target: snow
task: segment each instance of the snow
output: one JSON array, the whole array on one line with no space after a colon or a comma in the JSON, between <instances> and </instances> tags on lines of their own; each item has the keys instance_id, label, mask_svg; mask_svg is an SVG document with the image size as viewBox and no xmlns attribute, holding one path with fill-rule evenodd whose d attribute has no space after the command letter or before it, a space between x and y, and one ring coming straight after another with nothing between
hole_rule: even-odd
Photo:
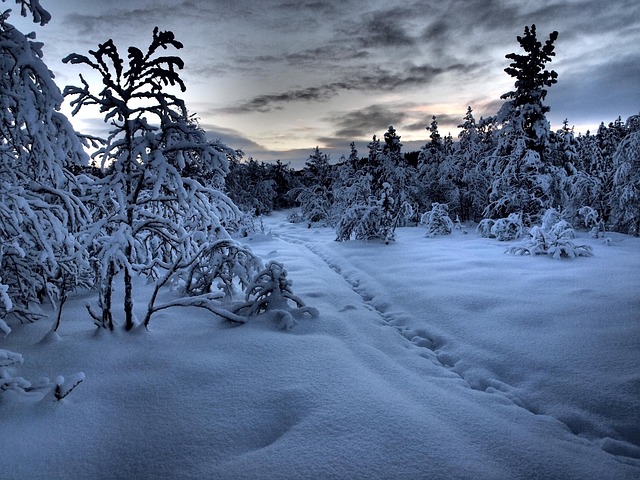
<instances>
[{"instance_id":1,"label":"snow","mask_svg":"<svg viewBox=\"0 0 640 480\"><path fill-rule=\"evenodd\" d=\"M88 293L68 300L57 336L41 342L52 325L46 321L12 327L11 334L0 340L0 348L21 353L25 361L14 373L33 381L42 376L72 378L82 370L85 380L58 403L35 391L22 396L6 391L0 398L0 476L4 479L86 478L189 479L403 479L410 478L503 479L640 479L640 274L640 239L611 233L608 242L578 232L578 240L593 247L594 257L557 260L544 256L516 256L504 254L507 243L480 237L471 226L445 237L425 238L425 228L398 228L394 243L352 241L336 243L334 230L287 223L285 212L263 219L268 232L245 239L255 253L285 265L294 293L321 313L318 318L301 317L290 331L279 330L274 319L255 317L242 326L232 327L200 309L181 308L158 311L148 331L110 333L95 330L83 304L92 298ZM135 304L143 310L148 292L141 284Z\"/></svg>"}]
</instances>

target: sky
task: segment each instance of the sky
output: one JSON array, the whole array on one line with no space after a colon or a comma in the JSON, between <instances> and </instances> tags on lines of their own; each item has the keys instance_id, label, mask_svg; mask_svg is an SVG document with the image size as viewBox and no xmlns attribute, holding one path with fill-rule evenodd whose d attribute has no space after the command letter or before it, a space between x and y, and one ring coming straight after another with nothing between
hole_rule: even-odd
<instances>
[{"instance_id":1,"label":"sky","mask_svg":"<svg viewBox=\"0 0 640 480\"><path fill-rule=\"evenodd\" d=\"M44 45L44 59L61 89L70 84L78 85L80 72L98 89L100 80L91 78L87 67L62 64L61 59L70 53L86 54L100 43L112 38L124 57L130 45L144 50L150 43L154 26L173 31L185 48L167 54L178 54L186 63L181 75L188 88L181 96L211 137L219 139L259 161L281 160L301 167L316 145L334 161L349 152L349 143L355 141L361 155L374 134L380 136L393 124L407 151L419 149L428 139L427 128L436 115L441 135L456 134L469 105L477 119L495 114L503 102L499 96L513 89L513 79L503 72L510 62L504 56L513 52L522 53L516 39L527 25L536 24L539 40L544 41L552 31L559 31L554 59L547 67L558 72L558 83L550 88L546 101L552 129L560 128L564 119L579 132L594 131L598 125L640 113L640 4L635 0L552 0L530 1L500 0L367 0L183 0L39 0L54 18L44 28L19 18L19 9L8 0L2 7L14 9L10 22L25 32L33 30ZM96 134L105 129L100 112L86 111L72 120L79 132Z\"/></svg>"}]
</instances>

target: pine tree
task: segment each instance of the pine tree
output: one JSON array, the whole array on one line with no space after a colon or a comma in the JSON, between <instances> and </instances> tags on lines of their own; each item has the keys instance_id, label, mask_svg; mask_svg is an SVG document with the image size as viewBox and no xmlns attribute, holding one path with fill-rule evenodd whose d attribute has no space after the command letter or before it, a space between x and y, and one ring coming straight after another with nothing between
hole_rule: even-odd
<instances>
[{"instance_id":1,"label":"pine tree","mask_svg":"<svg viewBox=\"0 0 640 480\"><path fill-rule=\"evenodd\" d=\"M438 123L436 116L432 116L432 121L427 129L429 133L429 140L420 150L418 158L418 178L420 185L420 198L418 200L418 207L421 211L425 211L430 208L432 203L447 203L446 182L442 182L442 173L443 163L446 157L444 140L439 132Z\"/></svg>"},{"instance_id":2,"label":"pine tree","mask_svg":"<svg viewBox=\"0 0 640 480\"><path fill-rule=\"evenodd\" d=\"M303 217L310 223L323 222L332 223L333 185L333 175L331 166L329 163L329 155L323 154L317 145L306 162L305 167L302 172L303 180L305 187L302 187L296 191L296 200L300 205Z\"/></svg>"},{"instance_id":3,"label":"pine tree","mask_svg":"<svg viewBox=\"0 0 640 480\"><path fill-rule=\"evenodd\" d=\"M495 119L501 127L498 133L498 144L487 163L489 173L493 176L488 206L484 214L493 218L505 217L512 212L522 212L527 223L541 214L557 200L559 189L553 185L553 171L549 168L548 153L550 130L546 115L550 108L543 103L547 94L546 87L550 87L557 82L557 72L545 69L546 65L555 56L554 43L558 36L558 32L553 31L543 45L537 38L536 29L534 25L524 29L524 35L516 37L525 54L512 53L505 56L512 61L505 72L515 78L515 89L502 95L502 99L506 100Z\"/></svg>"},{"instance_id":4,"label":"pine tree","mask_svg":"<svg viewBox=\"0 0 640 480\"><path fill-rule=\"evenodd\" d=\"M522 138L524 142L524 148L537 152L540 156L544 155L549 133L548 122L545 115L551 109L543 103L547 94L546 88L551 86L557 82L557 72L545 69L546 65L555 56L554 43L558 37L558 31L553 31L543 45L537 38L536 27L533 25L524 29L524 36L517 36L517 40L526 54L519 54L513 53L506 55L506 58L513 60L509 67L505 69L506 73L515 79L515 90L503 94L501 98L507 100L499 114L513 131L518 139ZM503 148L508 149L514 145L504 144Z\"/></svg>"},{"instance_id":5,"label":"pine tree","mask_svg":"<svg viewBox=\"0 0 640 480\"><path fill-rule=\"evenodd\" d=\"M613 182L612 205L612 221L616 230L640 237L640 128L628 134L617 148L613 160L615 171ZM638 125L640 116L630 118L627 124Z\"/></svg>"},{"instance_id":6,"label":"pine tree","mask_svg":"<svg viewBox=\"0 0 640 480\"><path fill-rule=\"evenodd\" d=\"M406 221L411 215L407 186L407 171L400 139L392 125L391 125L384 135L384 145L375 135L368 146L369 154L356 183L351 188L349 203L336 227L337 241L348 240L353 237L357 239L379 239L387 243L394 240L396 227Z\"/></svg>"}]
</instances>

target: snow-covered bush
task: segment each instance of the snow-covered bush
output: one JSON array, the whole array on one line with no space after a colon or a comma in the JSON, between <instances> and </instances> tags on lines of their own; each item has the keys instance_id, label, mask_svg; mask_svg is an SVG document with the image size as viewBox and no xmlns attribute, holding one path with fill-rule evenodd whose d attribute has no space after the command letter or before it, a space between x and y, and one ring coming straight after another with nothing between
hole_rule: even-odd
<instances>
[{"instance_id":1,"label":"snow-covered bush","mask_svg":"<svg viewBox=\"0 0 640 480\"><path fill-rule=\"evenodd\" d=\"M222 225L233 238L245 238L254 233L259 232L264 232L264 226L262 222L262 217L256 217L248 213L240 212L239 216L226 219L226 221L222 222Z\"/></svg>"},{"instance_id":2,"label":"snow-covered bush","mask_svg":"<svg viewBox=\"0 0 640 480\"><path fill-rule=\"evenodd\" d=\"M32 387L31 383L21 377L15 376L15 368L23 363L23 358L21 354L2 349L0 349L0 394L9 391L25 392Z\"/></svg>"},{"instance_id":3,"label":"snow-covered bush","mask_svg":"<svg viewBox=\"0 0 640 480\"><path fill-rule=\"evenodd\" d=\"M302 215L298 210L294 210L288 215L287 219L290 223L294 223L295 224L300 223L304 221L304 217Z\"/></svg>"},{"instance_id":4,"label":"snow-covered bush","mask_svg":"<svg viewBox=\"0 0 640 480\"><path fill-rule=\"evenodd\" d=\"M420 224L426 226L427 230L426 236L431 237L439 235L450 235L454 227L454 224L448 214L448 205L446 204L433 203L431 211L424 213L421 217Z\"/></svg>"},{"instance_id":5,"label":"snow-covered bush","mask_svg":"<svg viewBox=\"0 0 640 480\"><path fill-rule=\"evenodd\" d=\"M501 241L507 241L519 238L523 235L524 228L521 214L517 213L512 213L507 217L496 220L488 219L484 219L478 224L477 231L480 236L487 238L495 238Z\"/></svg>"},{"instance_id":6,"label":"snow-covered bush","mask_svg":"<svg viewBox=\"0 0 640 480\"><path fill-rule=\"evenodd\" d=\"M554 208L546 210L541 226L532 226L524 240L520 245L513 246L506 251L509 253L524 255L548 255L553 258L558 259L562 257L571 258L582 256L593 256L592 249L589 245L576 245L571 240L575 238L575 231L571 225L560 217L559 213Z\"/></svg>"},{"instance_id":7,"label":"snow-covered bush","mask_svg":"<svg viewBox=\"0 0 640 480\"><path fill-rule=\"evenodd\" d=\"M23 358L20 354L2 349L0 349L0 395L6 392L10 391L21 394L33 392L44 392L44 397L50 397L55 401L59 401L63 399L85 379L84 373L80 372L67 377L59 376L53 381L46 377L38 381L33 383L15 374L15 369L23 363Z\"/></svg>"},{"instance_id":8,"label":"snow-covered bush","mask_svg":"<svg viewBox=\"0 0 640 480\"><path fill-rule=\"evenodd\" d=\"M487 218L481 220L478 225L476 229L478 235L484 238L494 238L491 232L492 227L495 223L495 220Z\"/></svg>"},{"instance_id":9,"label":"snow-covered bush","mask_svg":"<svg viewBox=\"0 0 640 480\"><path fill-rule=\"evenodd\" d=\"M317 317L318 313L316 309L305 305L299 297L293 294L291 281L287 279L287 272L281 263L274 261L270 261L266 268L259 273L253 283L246 291L246 302L235 307L233 312L239 315L255 316L262 313L271 312L279 322L279 329L290 329L295 323L294 317L299 317L306 313L312 317ZM292 308L289 303L294 304Z\"/></svg>"},{"instance_id":10,"label":"snow-covered bush","mask_svg":"<svg viewBox=\"0 0 640 480\"><path fill-rule=\"evenodd\" d=\"M263 268L262 260L252 253L251 249L232 240L225 239L216 241L201 248L201 252L193 256L190 265L178 270L173 283L180 282L182 291L191 297L216 291L222 292L226 298L232 299L237 290L245 291Z\"/></svg>"},{"instance_id":11,"label":"snow-covered bush","mask_svg":"<svg viewBox=\"0 0 640 480\"><path fill-rule=\"evenodd\" d=\"M331 224L332 217L331 216L332 207L331 198L331 192L325 187L321 185L315 185L307 187L301 188L295 199L299 203L302 217L310 223L320 223Z\"/></svg>"},{"instance_id":12,"label":"snow-covered bush","mask_svg":"<svg viewBox=\"0 0 640 480\"><path fill-rule=\"evenodd\" d=\"M571 231L570 235L574 238L575 234L571 225L564 221L561 214L554 208L547 209L542 217L541 224L541 228L543 231L562 230Z\"/></svg>"},{"instance_id":13,"label":"snow-covered bush","mask_svg":"<svg viewBox=\"0 0 640 480\"><path fill-rule=\"evenodd\" d=\"M345 241L353 239L360 240L367 240L377 238L379 234L380 213L375 204L375 200L373 199L367 204L358 204L349 206L342 214L336 226L336 241Z\"/></svg>"},{"instance_id":14,"label":"snow-covered bush","mask_svg":"<svg viewBox=\"0 0 640 480\"><path fill-rule=\"evenodd\" d=\"M397 200L393 194L393 188L389 183L385 183L379 193L379 197L370 196L367 204L356 203L348 207L343 213L336 226L337 241L343 241L352 239L361 240L369 240L378 239L388 243L395 239L395 229L402 220L408 218L412 215L412 210L409 204L405 203L398 208L393 206Z\"/></svg>"},{"instance_id":15,"label":"snow-covered bush","mask_svg":"<svg viewBox=\"0 0 640 480\"><path fill-rule=\"evenodd\" d=\"M351 185L345 185L335 196L342 196L337 201L341 206L336 224L337 242L352 239L379 239L387 243L394 240L396 227L405 223L413 214L406 186L406 162L401 153L402 144L394 128L390 126L384 137L384 145L380 145L379 139L375 136L369 146L369 155L368 160L359 171L354 172L354 179ZM345 196L349 191L351 196Z\"/></svg>"},{"instance_id":16,"label":"snow-covered bush","mask_svg":"<svg viewBox=\"0 0 640 480\"><path fill-rule=\"evenodd\" d=\"M582 206L578 211L578 215L583 218L584 226L590 229L589 234L591 238L600 238L604 235L605 231L605 225L603 221L599 218L599 214L596 210L589 206Z\"/></svg>"}]
</instances>

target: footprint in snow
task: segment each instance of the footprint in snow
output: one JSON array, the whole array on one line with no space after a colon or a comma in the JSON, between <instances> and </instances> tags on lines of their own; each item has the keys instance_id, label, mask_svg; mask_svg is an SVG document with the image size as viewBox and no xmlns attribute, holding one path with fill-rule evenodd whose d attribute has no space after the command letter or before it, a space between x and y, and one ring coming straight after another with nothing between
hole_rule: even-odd
<instances>
[{"instance_id":1,"label":"footprint in snow","mask_svg":"<svg viewBox=\"0 0 640 480\"><path fill-rule=\"evenodd\" d=\"M345 312L351 310L355 310L358 308L352 305L346 305L346 306L339 310L340 313Z\"/></svg>"}]
</instances>

